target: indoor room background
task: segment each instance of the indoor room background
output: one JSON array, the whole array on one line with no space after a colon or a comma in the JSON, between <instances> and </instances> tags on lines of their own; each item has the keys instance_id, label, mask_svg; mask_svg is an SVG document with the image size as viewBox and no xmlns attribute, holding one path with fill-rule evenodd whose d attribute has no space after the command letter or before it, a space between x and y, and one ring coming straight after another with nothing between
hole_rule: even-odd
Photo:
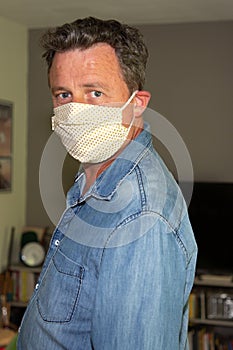
<instances>
[{"instance_id":1,"label":"indoor room background","mask_svg":"<svg viewBox=\"0 0 233 350\"><path fill-rule=\"evenodd\" d=\"M195 181L220 182L233 182L233 165L232 158L233 140L232 136L233 124L233 105L232 101L233 81L233 21L220 22L138 25L145 37L150 53L145 89L153 93L149 107L161 114L175 127L183 139L190 154L192 161ZM52 133L50 119L52 115L52 106L47 81L47 69L42 57L39 39L44 29L28 29L23 26L0 17L0 75L1 79L0 90L0 100L13 102L12 157L12 191L0 193L0 269L6 267L11 228L15 227L14 261L18 259L17 252L20 236L23 226L48 226L51 232L54 227L41 201L39 181L39 168L42 154L48 140ZM64 192L69 188L78 169L78 164L67 157L62 175ZM163 146L158 143L158 147L174 173L174 165ZM62 208L62 204L57 203L55 190L53 204Z\"/></svg>"}]
</instances>

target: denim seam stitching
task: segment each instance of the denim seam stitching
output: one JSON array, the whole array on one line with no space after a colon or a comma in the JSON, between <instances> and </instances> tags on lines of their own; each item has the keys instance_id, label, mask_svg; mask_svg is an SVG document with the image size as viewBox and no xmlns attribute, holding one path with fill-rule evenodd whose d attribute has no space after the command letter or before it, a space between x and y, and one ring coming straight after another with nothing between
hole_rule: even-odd
<instances>
[{"instance_id":1,"label":"denim seam stitching","mask_svg":"<svg viewBox=\"0 0 233 350\"><path fill-rule=\"evenodd\" d=\"M135 213L126 218L120 223L117 226L109 235L105 242L104 249L105 250L109 241L116 231L120 228L132 221L140 217L145 215L150 214L156 215L159 219L165 223L166 223L173 233L176 233L176 229L172 227L168 221L160 213L153 211L145 210L137 213Z\"/></svg>"},{"instance_id":2,"label":"denim seam stitching","mask_svg":"<svg viewBox=\"0 0 233 350\"><path fill-rule=\"evenodd\" d=\"M145 211L146 205L146 198L145 191L143 183L142 176L140 169L141 168L137 165L135 168L136 175L138 180L138 184L139 188L141 201L142 211Z\"/></svg>"}]
</instances>

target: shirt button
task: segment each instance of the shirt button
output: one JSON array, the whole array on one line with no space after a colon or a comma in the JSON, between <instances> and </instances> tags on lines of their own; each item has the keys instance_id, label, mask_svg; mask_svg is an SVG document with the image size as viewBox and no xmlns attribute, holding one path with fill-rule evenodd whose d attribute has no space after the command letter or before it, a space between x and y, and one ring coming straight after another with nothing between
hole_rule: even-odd
<instances>
[{"instance_id":1,"label":"shirt button","mask_svg":"<svg viewBox=\"0 0 233 350\"><path fill-rule=\"evenodd\" d=\"M36 291L38 289L39 285L39 283L37 283L35 287Z\"/></svg>"},{"instance_id":2,"label":"shirt button","mask_svg":"<svg viewBox=\"0 0 233 350\"><path fill-rule=\"evenodd\" d=\"M59 240L55 240L55 244L54 242L55 246L58 246L60 242Z\"/></svg>"}]
</instances>

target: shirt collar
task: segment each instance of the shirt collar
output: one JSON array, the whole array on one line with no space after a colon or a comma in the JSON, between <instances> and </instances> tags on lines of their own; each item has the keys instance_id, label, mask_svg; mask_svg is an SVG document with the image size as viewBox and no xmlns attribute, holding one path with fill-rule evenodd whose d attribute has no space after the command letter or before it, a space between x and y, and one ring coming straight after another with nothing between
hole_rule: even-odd
<instances>
[{"instance_id":1,"label":"shirt collar","mask_svg":"<svg viewBox=\"0 0 233 350\"><path fill-rule=\"evenodd\" d=\"M78 202L84 202L88 197L92 196L96 198L108 200L111 199L116 190L119 185L128 174L133 171L136 166L144 155L152 145L152 140L148 123L144 123L144 128L142 132L133 140L126 147L108 168L104 171L100 175L90 189L86 192L84 196L80 196L80 188L82 188L82 183L84 180L84 174L79 172L74 187L70 192L68 201L70 205L76 204L78 198ZM74 194L73 190L76 192Z\"/></svg>"}]
</instances>

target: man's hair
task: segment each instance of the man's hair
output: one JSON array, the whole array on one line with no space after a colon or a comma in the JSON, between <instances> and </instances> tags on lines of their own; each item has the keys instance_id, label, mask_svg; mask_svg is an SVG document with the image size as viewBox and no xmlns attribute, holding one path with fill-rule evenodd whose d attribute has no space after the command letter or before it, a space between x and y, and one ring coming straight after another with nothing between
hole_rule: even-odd
<instances>
[{"instance_id":1,"label":"man's hair","mask_svg":"<svg viewBox=\"0 0 233 350\"><path fill-rule=\"evenodd\" d=\"M54 56L56 52L64 52L78 48L78 49L85 50L98 43L104 43L108 44L115 50L121 69L123 77L131 93L136 90L142 90L145 80L145 73L148 56L148 51L141 34L138 29L119 22L115 20L103 20L92 17L88 17L83 19L79 19L71 23L67 23L63 25L45 32L41 38L41 44L45 51L43 55L47 62L49 71L51 67Z\"/></svg>"}]
</instances>

